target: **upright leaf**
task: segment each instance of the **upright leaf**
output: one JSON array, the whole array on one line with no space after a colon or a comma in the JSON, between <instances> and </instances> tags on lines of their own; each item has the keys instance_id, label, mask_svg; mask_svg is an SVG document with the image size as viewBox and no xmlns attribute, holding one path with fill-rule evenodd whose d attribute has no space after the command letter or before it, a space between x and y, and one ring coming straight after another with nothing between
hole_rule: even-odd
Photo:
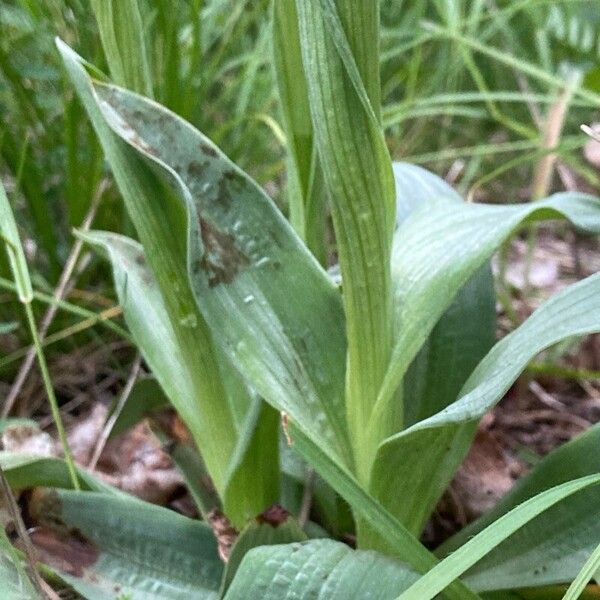
<instances>
[{"instance_id":1,"label":"upright leaf","mask_svg":"<svg viewBox=\"0 0 600 600\"><path fill-rule=\"evenodd\" d=\"M434 414L455 400L462 386L475 367L493 345L495 337L495 288L490 266L486 264L473 274L460 290L434 327L419 353L413 361L403 381L404 426L411 425ZM438 176L416 165L395 162L393 165L397 191L397 220L400 225L412 213L428 203L443 199L449 203L464 202L457 192Z\"/></svg>"},{"instance_id":2,"label":"upright leaf","mask_svg":"<svg viewBox=\"0 0 600 600\"><path fill-rule=\"evenodd\" d=\"M308 92L302 61L295 0L276 0L273 4L273 53L275 70L285 133L287 142L287 193L290 222L322 265L327 263L325 205L325 197L322 182L323 175L318 161L308 99Z\"/></svg>"},{"instance_id":3,"label":"upright leaf","mask_svg":"<svg viewBox=\"0 0 600 600\"><path fill-rule=\"evenodd\" d=\"M390 254L395 215L395 195L391 164L380 125L379 59L379 3L371 0L297 0L301 45L316 143L330 199L343 284L348 348L346 383L346 407L359 479L366 483L375 448L364 425L368 421L389 360L391 349L391 305Z\"/></svg>"},{"instance_id":4,"label":"upright leaf","mask_svg":"<svg viewBox=\"0 0 600 600\"><path fill-rule=\"evenodd\" d=\"M91 232L80 236L107 253L112 265L116 290L127 323L147 362L166 394L196 439L205 461L214 468L214 463L209 463L206 440L214 439L216 444L221 442L218 472L210 471L229 518L237 525L243 525L248 518L263 510L278 499L277 419L269 416L267 420L261 418L260 405L257 413L247 392L243 387L233 390L225 390L220 402L222 409L232 415L232 430L213 431L214 424L204 419L202 413L203 405L195 387L193 354L186 360L182 360L182 351L155 279L148 268L143 249L138 243L119 235L101 232ZM246 468L256 463L263 465L259 476ZM222 375L230 375L225 359L218 364ZM236 414L241 415L237 423Z\"/></svg>"},{"instance_id":5,"label":"upright leaf","mask_svg":"<svg viewBox=\"0 0 600 600\"><path fill-rule=\"evenodd\" d=\"M91 0L91 4L95 14L104 51L112 78L116 83L146 96L152 97L152 83L147 52L145 44L144 28L138 0Z\"/></svg>"},{"instance_id":6,"label":"upright leaf","mask_svg":"<svg viewBox=\"0 0 600 600\"><path fill-rule=\"evenodd\" d=\"M231 412L225 400L226 395L210 331L198 310L188 279L186 266L187 248L186 206L154 173L152 167L155 163L147 155L141 155L111 130L101 109L85 64L80 57L61 41L56 42L70 77L97 133L143 247L151 271L159 287L154 298L162 297L161 305L165 322L161 330L172 332L176 352L170 359L176 372L182 373L191 378L189 382L173 384L193 389L193 395L186 395L175 401L185 412L185 419L193 419L191 429L202 452L207 468L219 492L223 492L230 457L235 445L235 428ZM130 254L130 268L136 265L134 257ZM141 327L144 321L138 316Z\"/></svg>"},{"instance_id":7,"label":"upright leaf","mask_svg":"<svg viewBox=\"0 0 600 600\"><path fill-rule=\"evenodd\" d=\"M196 301L213 334L213 338L231 362L265 399L346 461L350 461L349 441L344 419L343 386L346 347L343 328L343 314L339 293L271 201L253 181L225 157L213 143L184 121L166 109L122 89L94 82L97 106L112 129L127 146L128 156L146 163L174 193L186 215L176 226L186 247L185 262Z\"/></svg>"},{"instance_id":8,"label":"upright leaf","mask_svg":"<svg viewBox=\"0 0 600 600\"><path fill-rule=\"evenodd\" d=\"M494 279L489 265L485 265L473 275L457 294L452 303L437 323L407 372L403 384L403 398L405 418L405 425L409 426L438 412L457 398L459 392L469 375L494 344L496 319Z\"/></svg>"},{"instance_id":9,"label":"upright leaf","mask_svg":"<svg viewBox=\"0 0 600 600\"><path fill-rule=\"evenodd\" d=\"M393 169L397 199L396 214L397 225L401 225L415 210L422 208L424 204L434 201L445 199L449 202L462 202L463 198L447 183L437 175L419 166L404 162L393 162Z\"/></svg>"},{"instance_id":10,"label":"upright leaf","mask_svg":"<svg viewBox=\"0 0 600 600\"><path fill-rule=\"evenodd\" d=\"M415 211L403 222L395 233L392 262L392 274L394 289L395 329L393 357L377 401L374 421L387 414L387 404L391 401L408 367L444 311L448 308L459 289L466 284L470 276L488 260L503 241L521 225L531 221L566 218L579 228L592 233L600 232L600 202L590 195L575 193L561 193L539 202L517 205L487 205L467 203L453 203L438 199Z\"/></svg>"},{"instance_id":11,"label":"upright leaf","mask_svg":"<svg viewBox=\"0 0 600 600\"><path fill-rule=\"evenodd\" d=\"M261 512L280 500L280 482L278 442L280 423L280 414L259 397L253 396L243 422L238 427L238 440L229 468L224 503L226 515L239 515L236 519L231 518L235 523L246 522L257 514L257 507Z\"/></svg>"},{"instance_id":12,"label":"upright leaf","mask_svg":"<svg viewBox=\"0 0 600 600\"><path fill-rule=\"evenodd\" d=\"M591 196L583 194L558 194L543 201L524 205L498 206L461 203L438 199L415 211L399 226L394 238L393 273L396 312L394 353L369 426L379 432L378 420L387 421L388 405L396 402L396 391L412 362L440 317L448 308L457 292L490 257L503 240L522 223L534 220L567 217L578 227L591 232L600 231L600 202ZM448 473L448 467L440 458L442 445L423 440L420 444L401 450L402 442L394 449L390 439L382 444L372 472L370 490L415 533L420 530L450 479L441 473ZM398 500L397 489L403 489L402 502ZM420 475L427 471L430 475L425 481ZM429 466L430 455L433 468Z\"/></svg>"}]
</instances>

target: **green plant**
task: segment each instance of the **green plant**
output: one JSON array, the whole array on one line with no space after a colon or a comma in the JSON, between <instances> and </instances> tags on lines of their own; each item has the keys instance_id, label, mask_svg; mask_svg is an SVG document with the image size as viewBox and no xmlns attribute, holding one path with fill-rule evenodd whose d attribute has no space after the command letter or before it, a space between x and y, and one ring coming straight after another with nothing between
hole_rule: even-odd
<instances>
[{"instance_id":1,"label":"green plant","mask_svg":"<svg viewBox=\"0 0 600 600\"><path fill-rule=\"evenodd\" d=\"M334 490L351 506L356 524L358 552L332 540L309 540L294 524L270 538L250 523L237 541L238 556L222 584L215 542L205 526L103 491L81 493L59 491L62 524L80 532L102 555L82 577L59 573L85 597L124 585L133 596L159 585L158 597L213 597L220 591L225 598L344 598L363 590L379 598L425 599L440 594L459 600L508 589L514 598L528 597L518 590L571 582L597 545L598 460L590 450L600 434L598 427L544 459L495 510L432 554L417 539L472 443L479 419L498 401L537 354L566 338L600 331L600 276L594 275L557 294L512 333L494 345L494 289L488 260L520 226L540 220L566 218L582 231L600 233L600 200L581 193L558 194L526 205L467 204L446 182L419 167L390 160L382 128L379 71L379 6L370 0L275 0L274 49L289 154L291 227L267 195L202 133L160 104L113 84L60 40L57 44L69 76L95 130L140 242L114 233L96 231L78 234L105 254L112 264L116 290L130 333L168 398L190 429L228 517L239 528L280 498L278 411L281 415L286 440L320 475L323 494ZM115 545L122 551L140 552L158 545L170 561L176 555L183 567L169 566L163 578L156 559L131 560L139 579L130 584L114 564L115 546L106 542L126 521L128 528ZM342 283L338 288L327 275L326 198L330 205ZM124 61L120 35L103 36L109 61ZM545 566L556 558L546 546L550 521L553 543L562 549L559 577ZM160 524L165 539L145 534L149 522ZM188 568L191 555L207 567L201 575ZM193 528L196 547L182 553ZM109 27L127 27L128 23L109 20ZM139 507L139 521L125 519ZM6 476L18 477L18 464Z\"/></svg>"}]
</instances>

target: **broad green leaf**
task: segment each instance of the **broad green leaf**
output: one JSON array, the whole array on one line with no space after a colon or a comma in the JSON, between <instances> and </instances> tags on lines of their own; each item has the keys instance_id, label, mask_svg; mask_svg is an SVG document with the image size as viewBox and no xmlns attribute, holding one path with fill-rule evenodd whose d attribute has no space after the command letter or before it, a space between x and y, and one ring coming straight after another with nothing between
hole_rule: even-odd
<instances>
[{"instance_id":1,"label":"broad green leaf","mask_svg":"<svg viewBox=\"0 0 600 600\"><path fill-rule=\"evenodd\" d=\"M3 599L8 600L40 600L44 597L37 592L20 560L19 559L6 535L4 528L0 526L0 579Z\"/></svg>"},{"instance_id":2,"label":"broad green leaf","mask_svg":"<svg viewBox=\"0 0 600 600\"><path fill-rule=\"evenodd\" d=\"M253 181L228 160L213 143L176 115L154 103L119 88L94 82L94 91L97 104L107 122L127 145L127 154L153 168L175 192L182 208L187 211L185 235L189 277L200 309L222 351L259 394L349 463L350 452L344 417L343 391L346 348L343 323L343 311L338 291L270 200Z\"/></svg>"},{"instance_id":3,"label":"broad green leaf","mask_svg":"<svg viewBox=\"0 0 600 600\"><path fill-rule=\"evenodd\" d=\"M134 498L119 498L91 492L81 493L66 491L51 490L45 499L41 517L45 520L32 535L33 544L44 551L43 560L87 600L114 600L115 596L126 597L132 600L216 600L223 569L217 554L217 543L210 528L204 523L186 518L167 509L145 503Z\"/></svg>"},{"instance_id":4,"label":"broad green leaf","mask_svg":"<svg viewBox=\"0 0 600 600\"><path fill-rule=\"evenodd\" d=\"M410 533L402 523L371 495L366 492L346 467L337 462L324 452L320 445L307 438L300 429L291 426L290 435L295 447L302 456L317 469L330 485L352 506L358 517L362 518L386 543L392 554L420 573L425 573L437 563L437 559ZM479 597L459 581L455 581L446 591L445 596L453 600L474 600Z\"/></svg>"},{"instance_id":5,"label":"broad green leaf","mask_svg":"<svg viewBox=\"0 0 600 600\"><path fill-rule=\"evenodd\" d=\"M238 429L238 442L231 461L228 474L228 488L224 501L225 513L241 515L244 523L255 515L251 510L258 506L262 510L276 503L279 499L280 483L278 441L280 422L280 414L258 397L253 397L244 421Z\"/></svg>"},{"instance_id":6,"label":"broad green leaf","mask_svg":"<svg viewBox=\"0 0 600 600\"><path fill-rule=\"evenodd\" d=\"M186 264L187 212L183 203L167 186L163 185L152 169L153 161L138 154L132 147L113 132L106 122L87 71L93 69L61 41L57 39L57 45L70 78L97 134L124 200L126 207L143 246L150 270L158 284L152 299L162 298L152 310L155 318L157 309L165 317L160 329L173 337L169 342L176 350L169 360L176 373L190 378L189 382L175 381L169 383L170 389L193 390L192 394L170 398L177 406L202 451L203 458L217 489L222 493L225 486L224 480L236 441L233 417L225 400L226 395L210 331L199 312L188 281ZM153 343L152 333L145 330L144 335L137 340L145 356L156 353L155 349L146 346L146 341ZM144 266L135 264L131 247L124 242L123 249L128 248L132 268ZM139 312L136 319L140 329L144 326ZM140 276L138 283L146 292L150 286L144 286ZM139 306L134 297L128 304ZM125 276L122 272L119 280L123 283Z\"/></svg>"},{"instance_id":7,"label":"broad green leaf","mask_svg":"<svg viewBox=\"0 0 600 600\"><path fill-rule=\"evenodd\" d=\"M226 593L238 570L246 554L255 547L278 545L304 541L308 539L306 535L295 520L278 506L274 506L248 524L245 529L241 532L232 549L226 566L221 589L221 596Z\"/></svg>"},{"instance_id":8,"label":"broad green leaf","mask_svg":"<svg viewBox=\"0 0 600 600\"><path fill-rule=\"evenodd\" d=\"M388 404L394 401L393 393L429 334L458 291L489 258L500 243L522 223L535 219L567 217L579 228L589 231L600 231L600 201L586 194L558 194L546 200L525 205L509 206L479 205L438 201L414 212L397 230L394 244L393 277L395 286L396 322L397 331L394 356L373 415L373 421L386 420ZM463 459L465 445L470 441L471 425L462 427L464 443L447 445L437 438L433 446L426 425L417 434L418 424L406 432L393 436L381 444L372 472L371 491L413 531L419 532L453 474L452 465ZM396 489L403 489L402 502L398 501ZM371 425L374 432L382 429L376 423ZM424 472L430 473L426 481L420 476ZM515 363L512 358L507 367ZM547 330L541 323L538 328Z\"/></svg>"},{"instance_id":9,"label":"broad green leaf","mask_svg":"<svg viewBox=\"0 0 600 600\"><path fill-rule=\"evenodd\" d=\"M63 459L29 454L0 451L0 464L11 487L17 491L38 487L54 487L68 489L72 489L72 482L67 465ZM125 493L107 484L82 468L77 468L77 475L83 489L115 495L129 496Z\"/></svg>"},{"instance_id":10,"label":"broad green leaf","mask_svg":"<svg viewBox=\"0 0 600 600\"><path fill-rule=\"evenodd\" d=\"M359 480L366 484L374 447L370 443L365 426L368 420L390 358L392 326L390 263L391 241L395 218L395 195L391 162L380 125L379 61L378 57L379 5L371 0L297 0L300 40L315 138L330 200L344 291L348 354L346 381L346 410Z\"/></svg>"},{"instance_id":11,"label":"broad green leaf","mask_svg":"<svg viewBox=\"0 0 600 600\"><path fill-rule=\"evenodd\" d=\"M407 372L403 384L403 397L406 427L431 416L454 401L469 375L494 344L496 318L494 281L490 267L486 265L473 275L457 294L452 303L437 323Z\"/></svg>"},{"instance_id":12,"label":"broad green leaf","mask_svg":"<svg viewBox=\"0 0 600 600\"><path fill-rule=\"evenodd\" d=\"M182 360L180 345L166 307L152 273L147 266L145 254L140 244L123 236L106 232L93 231L78 234L87 242L102 251L108 258L112 266L115 288L127 325L143 354L144 359L183 420L198 439L203 441L211 435L203 430L207 426L202 417L202 401L195 392L192 360ZM231 434L231 441L226 438L227 431L223 431L224 445L235 443L235 436ZM223 474L216 482L218 489L222 489ZM224 394L220 400L226 407L226 399ZM226 455L220 462L229 463Z\"/></svg>"},{"instance_id":13,"label":"broad green leaf","mask_svg":"<svg viewBox=\"0 0 600 600\"><path fill-rule=\"evenodd\" d=\"M545 491L515 508L471 539L422 577L406 591L399 596L397 600L431 600L449 584L509 536L538 515L563 499L588 487L600 484L600 475L593 475L565 483Z\"/></svg>"},{"instance_id":14,"label":"broad green leaf","mask_svg":"<svg viewBox=\"0 0 600 600\"><path fill-rule=\"evenodd\" d=\"M590 488L553 507L523 527L479 562L464 576L476 589L505 589L515 587L541 586L572 581L597 544L600 532L600 489ZM596 450L600 442L600 425L596 425L573 440L561 446L540 461L530 473L519 480L506 496L490 511L466 527L440 547L436 552L439 556L445 556L465 543L468 539L523 502L549 488L576 478L594 474L600 472L600 458Z\"/></svg>"},{"instance_id":15,"label":"broad green leaf","mask_svg":"<svg viewBox=\"0 0 600 600\"><path fill-rule=\"evenodd\" d=\"M457 294L452 303L437 323L407 372L403 384L404 426L411 425L434 414L455 400L459 391L472 371L493 345L495 337L495 294L493 278L490 267L486 265L475 272ZM457 192L438 176L416 165L396 162L393 166L397 193L397 220L400 225L412 212L429 202L445 198L449 202L464 202Z\"/></svg>"},{"instance_id":16,"label":"broad green leaf","mask_svg":"<svg viewBox=\"0 0 600 600\"><path fill-rule=\"evenodd\" d=\"M91 5L97 20L102 44L112 78L119 85L126 87L146 96L152 97L152 84L149 65L145 43L144 29L138 0L91 0Z\"/></svg>"},{"instance_id":17,"label":"broad green leaf","mask_svg":"<svg viewBox=\"0 0 600 600\"><path fill-rule=\"evenodd\" d=\"M400 226L395 233L392 261L392 276L394 287L395 325L396 329L393 357L378 399L376 413L385 414L385 407L400 383L408 367L437 321L450 304L458 291L475 271L487 262L499 245L520 226L531 221L565 218L582 230L593 233L600 233L600 201L592 196L578 193L559 193L539 202L517 205L489 205L466 203L455 203L439 200L413 212Z\"/></svg>"},{"instance_id":18,"label":"broad green leaf","mask_svg":"<svg viewBox=\"0 0 600 600\"><path fill-rule=\"evenodd\" d=\"M208 459L204 453L206 438L218 440L220 431L210 431L215 425L202 419L202 398L198 398L194 384L194 363L182 361L177 339L156 282L147 266L142 247L138 243L117 234L90 232L81 236L87 241L102 249L108 256L112 264L116 291L128 325L154 375L190 430L195 436L208 466ZM233 445L228 456L223 456L222 470L216 483L229 518L237 525L243 525L246 520L276 500L278 488L277 471L277 421L270 417L267 423L253 410L247 393L242 387L233 398L225 390L220 400L223 410L229 409L233 422ZM264 470L260 477L244 469L248 462L252 465L261 464ZM235 424L236 412L253 421L249 424ZM227 374L225 362L220 362L222 373ZM257 430L261 435L255 440Z\"/></svg>"},{"instance_id":19,"label":"broad green leaf","mask_svg":"<svg viewBox=\"0 0 600 600\"><path fill-rule=\"evenodd\" d=\"M279 600L283 598L293 598L299 600L346 600L350 598L367 598L375 600L391 599L417 579L417 575L395 560L371 551L354 551L344 544L330 540L315 540L307 542L255 548L246 554L224 600L246 600L250 598L269 600Z\"/></svg>"},{"instance_id":20,"label":"broad green leaf","mask_svg":"<svg viewBox=\"0 0 600 600\"><path fill-rule=\"evenodd\" d=\"M435 415L386 440L380 448L372 482L373 494L412 531L419 531L468 451L479 419L500 400L531 359L543 350L567 337L592 333L600 330L600 274L589 277L560 292L545 303L522 325L495 345L474 371L464 386L457 401ZM402 495L398 497L398 490L402 490Z\"/></svg>"},{"instance_id":21,"label":"broad green leaf","mask_svg":"<svg viewBox=\"0 0 600 600\"><path fill-rule=\"evenodd\" d=\"M32 301L33 297L33 292L26 260L23 250L11 207L2 184L0 182L0 241L5 246L11 268L19 297L21 303L28 303Z\"/></svg>"},{"instance_id":22,"label":"broad green leaf","mask_svg":"<svg viewBox=\"0 0 600 600\"><path fill-rule=\"evenodd\" d=\"M393 169L396 191L396 219L399 226L416 210L422 208L424 204L436 200L445 199L450 202L463 202L463 198L445 181L433 173L419 166L404 162L393 162Z\"/></svg>"}]
</instances>

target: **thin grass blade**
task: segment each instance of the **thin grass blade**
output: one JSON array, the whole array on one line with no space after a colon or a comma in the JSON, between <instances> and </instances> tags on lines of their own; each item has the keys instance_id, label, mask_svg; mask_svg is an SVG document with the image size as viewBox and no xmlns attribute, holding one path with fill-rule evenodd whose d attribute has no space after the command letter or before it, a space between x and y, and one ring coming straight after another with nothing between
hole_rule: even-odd
<instances>
[{"instance_id":1,"label":"thin grass blade","mask_svg":"<svg viewBox=\"0 0 600 600\"><path fill-rule=\"evenodd\" d=\"M600 475L594 475L575 480L550 489L527 501L499 519L445 559L396 599L399 600L430 600L445 589L448 584L458 577L505 539L525 524L555 504L587 487L600 484Z\"/></svg>"}]
</instances>

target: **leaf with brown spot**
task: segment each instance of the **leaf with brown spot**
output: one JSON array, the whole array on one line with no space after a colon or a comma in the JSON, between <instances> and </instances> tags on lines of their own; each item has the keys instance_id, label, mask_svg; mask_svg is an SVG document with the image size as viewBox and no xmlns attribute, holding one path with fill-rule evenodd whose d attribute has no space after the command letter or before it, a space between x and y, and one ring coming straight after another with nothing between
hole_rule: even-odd
<instances>
[{"instance_id":1,"label":"leaf with brown spot","mask_svg":"<svg viewBox=\"0 0 600 600\"><path fill-rule=\"evenodd\" d=\"M217 556L217 544L211 531L205 524L179 515L169 510L127 497L112 497L105 494L53 491L56 507L60 506L60 526L47 524L34 530L33 541L43 561L82 596L96 600L114 600L115 591L134 600L216 600L222 574L223 567Z\"/></svg>"},{"instance_id":2,"label":"leaf with brown spot","mask_svg":"<svg viewBox=\"0 0 600 600\"><path fill-rule=\"evenodd\" d=\"M200 262L201 267L207 275L209 287L232 282L240 270L249 264L249 258L237 247L235 237L229 232L220 230L209 221L200 217L200 229L204 250L204 254Z\"/></svg>"},{"instance_id":3,"label":"leaf with brown spot","mask_svg":"<svg viewBox=\"0 0 600 600\"><path fill-rule=\"evenodd\" d=\"M224 359L220 365L227 393L219 398L221 405L231 411L236 438L231 441L233 448L228 452L226 432L210 420L204 429L201 410L204 406L204 399L194 386L194 372L195 364L183 359L177 336L167 316L167 310L154 278L146 262L138 261L142 249L138 243L119 235L100 232L89 232L84 239L105 251L111 259L116 289L127 323L160 385L193 435L207 465L207 436L212 436L221 459L227 460L219 479L215 477L214 470L209 470L228 516L237 524L243 525L250 516L277 498L278 490L277 423L260 415L255 420L254 403L243 384L232 388L236 374ZM253 460L262 465L260 476L244 477L240 475L247 453L252 454ZM260 438L260 444L255 443L254 437ZM129 400L135 400L136 393Z\"/></svg>"},{"instance_id":4,"label":"leaf with brown spot","mask_svg":"<svg viewBox=\"0 0 600 600\"><path fill-rule=\"evenodd\" d=\"M153 167L168 188L174 190L187 211L187 231L180 234L187 239L188 276L199 308L213 334L214 340L253 388L277 409L286 411L296 424L328 447L343 462L350 464L352 459L346 424L344 401L346 345L343 309L339 292L275 206L258 185L232 163L213 143L187 123L166 109L118 87L92 82L103 117L116 134ZM144 153L145 144L159 152L151 156Z\"/></svg>"}]
</instances>

